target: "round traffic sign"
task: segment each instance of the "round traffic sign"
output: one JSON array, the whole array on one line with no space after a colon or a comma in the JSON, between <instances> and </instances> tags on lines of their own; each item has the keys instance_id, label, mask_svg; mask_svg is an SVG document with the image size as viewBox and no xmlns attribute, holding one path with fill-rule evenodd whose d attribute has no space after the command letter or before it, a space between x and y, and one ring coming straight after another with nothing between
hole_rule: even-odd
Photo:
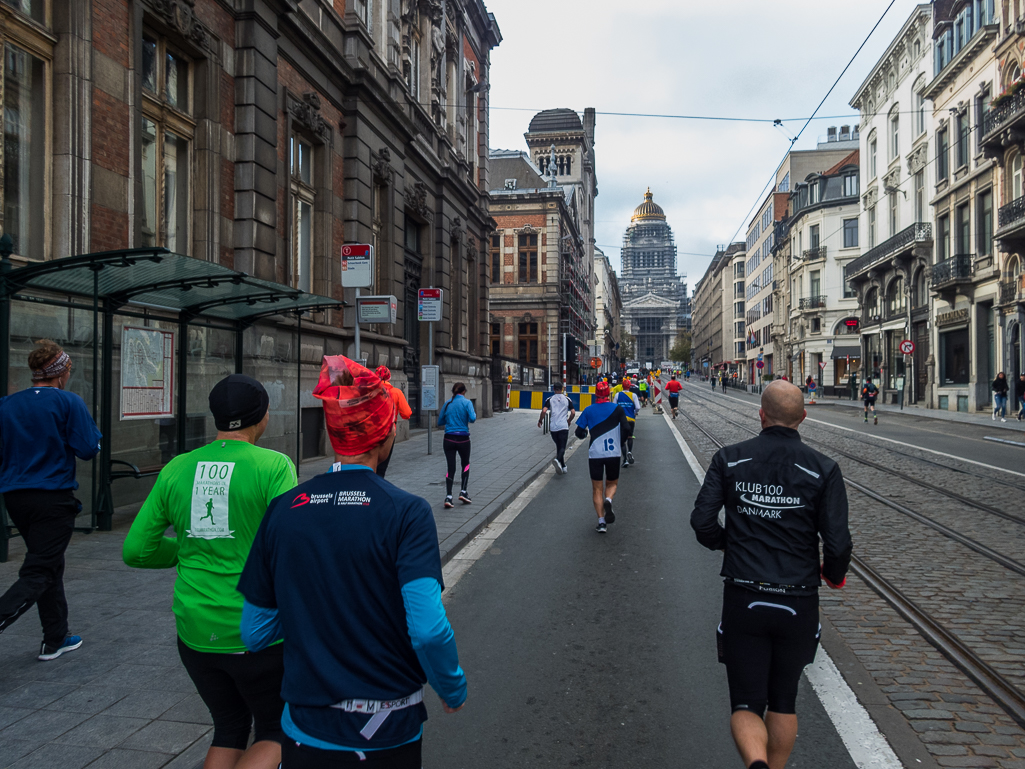
<instances>
[{"instance_id":1,"label":"round traffic sign","mask_svg":"<svg viewBox=\"0 0 1025 769\"><path fill-rule=\"evenodd\" d=\"M601 368L603 362L601 358L597 357L591 357L590 362L591 368L597 369Z\"/></svg>"},{"instance_id":2,"label":"round traffic sign","mask_svg":"<svg viewBox=\"0 0 1025 769\"><path fill-rule=\"evenodd\" d=\"M756 362L756 366L759 370L760 369L764 368L764 364L765 365L763 360L759 360Z\"/></svg>"},{"instance_id":3,"label":"round traffic sign","mask_svg":"<svg viewBox=\"0 0 1025 769\"><path fill-rule=\"evenodd\" d=\"M899 346L900 352L906 355L909 355L913 353L915 349L915 345L913 341L909 340L903 340Z\"/></svg>"}]
</instances>

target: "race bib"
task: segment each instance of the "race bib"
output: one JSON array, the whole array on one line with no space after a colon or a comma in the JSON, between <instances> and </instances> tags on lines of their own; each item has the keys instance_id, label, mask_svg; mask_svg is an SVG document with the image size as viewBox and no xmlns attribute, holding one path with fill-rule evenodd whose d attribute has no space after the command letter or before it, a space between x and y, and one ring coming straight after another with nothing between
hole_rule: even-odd
<instances>
[{"instance_id":1,"label":"race bib","mask_svg":"<svg viewBox=\"0 0 1025 769\"><path fill-rule=\"evenodd\" d=\"M191 506L191 529L186 532L188 537L208 539L233 538L233 533L229 528L229 492L231 476L234 469L235 462L208 462L202 461L197 463Z\"/></svg>"}]
</instances>

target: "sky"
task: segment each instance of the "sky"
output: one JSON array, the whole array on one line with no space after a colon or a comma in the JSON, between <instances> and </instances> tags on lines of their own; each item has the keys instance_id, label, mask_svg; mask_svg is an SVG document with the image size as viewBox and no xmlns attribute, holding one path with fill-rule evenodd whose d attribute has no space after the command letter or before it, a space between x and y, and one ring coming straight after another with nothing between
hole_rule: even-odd
<instances>
[{"instance_id":1,"label":"sky","mask_svg":"<svg viewBox=\"0 0 1025 769\"><path fill-rule=\"evenodd\" d=\"M504 41L492 52L490 136L491 148L527 150L523 135L534 112L549 108L596 109L596 241L618 270L622 236L647 187L666 213L679 250L678 272L687 275L690 289L704 273L717 246L744 239L755 206L794 138L892 1L888 0L638 0L626 3L609 0L483 0L498 22ZM793 148L812 150L829 126L858 125L850 99L916 7L914 0L892 0L893 6ZM711 116L785 121L780 128L769 122L729 122L611 115L604 112Z\"/></svg>"}]
</instances>

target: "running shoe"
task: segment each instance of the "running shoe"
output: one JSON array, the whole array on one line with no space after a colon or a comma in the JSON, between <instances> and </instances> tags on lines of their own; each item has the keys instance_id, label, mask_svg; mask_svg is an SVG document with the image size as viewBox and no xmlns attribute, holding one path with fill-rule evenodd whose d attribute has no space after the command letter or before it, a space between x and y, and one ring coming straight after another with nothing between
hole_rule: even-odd
<instances>
[{"instance_id":1,"label":"running shoe","mask_svg":"<svg viewBox=\"0 0 1025 769\"><path fill-rule=\"evenodd\" d=\"M564 474L568 474L568 465L563 463L562 468L562 473Z\"/></svg>"},{"instance_id":2,"label":"running shoe","mask_svg":"<svg viewBox=\"0 0 1025 769\"><path fill-rule=\"evenodd\" d=\"M559 462L557 458L552 458L551 462L554 467L556 472L561 475L565 472L562 465Z\"/></svg>"},{"instance_id":3,"label":"running shoe","mask_svg":"<svg viewBox=\"0 0 1025 769\"><path fill-rule=\"evenodd\" d=\"M995 410L992 414L992 420L995 421L996 419L996 412Z\"/></svg>"},{"instance_id":4,"label":"running shoe","mask_svg":"<svg viewBox=\"0 0 1025 769\"><path fill-rule=\"evenodd\" d=\"M630 465L633 465L635 462L632 452L628 451L627 454L627 460Z\"/></svg>"},{"instance_id":5,"label":"running shoe","mask_svg":"<svg viewBox=\"0 0 1025 769\"><path fill-rule=\"evenodd\" d=\"M1005 417L1004 419L1002 416L1001 421L1005 423L1007 421Z\"/></svg>"},{"instance_id":6,"label":"running shoe","mask_svg":"<svg viewBox=\"0 0 1025 769\"><path fill-rule=\"evenodd\" d=\"M596 532L605 534L607 532L607 528L606 523L599 522L596 527Z\"/></svg>"},{"instance_id":7,"label":"running shoe","mask_svg":"<svg viewBox=\"0 0 1025 769\"><path fill-rule=\"evenodd\" d=\"M76 635L66 637L62 644L58 646L52 646L42 642L40 653L37 658L39 661L47 661L55 659L65 653L77 649L82 645L83 641L81 637Z\"/></svg>"},{"instance_id":8,"label":"running shoe","mask_svg":"<svg viewBox=\"0 0 1025 769\"><path fill-rule=\"evenodd\" d=\"M459 501L465 504L471 504L472 502L466 490L462 490L459 494Z\"/></svg>"},{"instance_id":9,"label":"running shoe","mask_svg":"<svg viewBox=\"0 0 1025 769\"><path fill-rule=\"evenodd\" d=\"M444 506L446 508L454 508L453 499L451 495L450 495L445 497Z\"/></svg>"},{"instance_id":10,"label":"running shoe","mask_svg":"<svg viewBox=\"0 0 1025 769\"><path fill-rule=\"evenodd\" d=\"M614 523L616 519L612 504L612 500L606 497L603 504L603 509L605 513L605 518L607 523Z\"/></svg>"},{"instance_id":11,"label":"running shoe","mask_svg":"<svg viewBox=\"0 0 1025 769\"><path fill-rule=\"evenodd\" d=\"M867 414L864 418L864 421L867 425L868 421L868 418Z\"/></svg>"},{"instance_id":12,"label":"running shoe","mask_svg":"<svg viewBox=\"0 0 1025 769\"><path fill-rule=\"evenodd\" d=\"M873 419L874 425L878 425L878 417L876 416L875 415Z\"/></svg>"}]
</instances>

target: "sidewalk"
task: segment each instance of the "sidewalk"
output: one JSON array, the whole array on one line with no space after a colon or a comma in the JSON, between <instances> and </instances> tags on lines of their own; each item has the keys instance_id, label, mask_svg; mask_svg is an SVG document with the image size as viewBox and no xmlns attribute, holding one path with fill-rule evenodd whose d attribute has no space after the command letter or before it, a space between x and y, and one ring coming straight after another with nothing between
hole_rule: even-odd
<instances>
[{"instance_id":1,"label":"sidewalk","mask_svg":"<svg viewBox=\"0 0 1025 769\"><path fill-rule=\"evenodd\" d=\"M1025 433L1025 421L1019 423L1014 416L1017 410L1009 402L1007 422L992 421L991 411L973 413L955 412L931 409L916 405L905 405L903 410L897 405L877 403L875 409L881 413L895 413L913 417L976 425L996 429L1004 429ZM861 400L853 401L848 398L825 397L818 398L815 404L808 404L810 408L829 407L849 408L859 410L864 409ZM760 396L756 394L751 394L739 389L728 388L726 395L748 400L753 403L758 403ZM722 391L717 389L716 394L722 395Z\"/></svg>"},{"instance_id":2,"label":"sidewalk","mask_svg":"<svg viewBox=\"0 0 1025 769\"><path fill-rule=\"evenodd\" d=\"M175 571L128 569L121 560L121 548L135 510L118 509L112 532L76 533L68 549L65 579L72 631L85 639L82 648L49 663L36 661L41 635L36 612L31 610L0 637L0 653L5 661L0 676L0 767L15 769L197 769L206 754L212 731L208 713L179 661L171 604ZM443 510L445 464L441 432L433 433L433 455L426 456L426 433L396 445L387 480L432 502L444 562L501 511L554 457L554 443L536 427L537 411L500 414L473 424L470 485L472 505ZM11 539L10 562L0 565L0 590L14 582L24 553L20 539ZM330 467L331 459L303 463L300 482Z\"/></svg>"}]
</instances>

